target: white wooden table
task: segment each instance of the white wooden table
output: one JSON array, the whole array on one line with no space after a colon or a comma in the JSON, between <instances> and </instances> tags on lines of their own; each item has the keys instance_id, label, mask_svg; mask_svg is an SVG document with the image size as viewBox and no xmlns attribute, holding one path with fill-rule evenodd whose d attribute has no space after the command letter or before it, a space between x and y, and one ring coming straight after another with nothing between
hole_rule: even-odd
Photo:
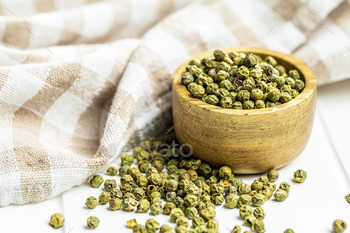
<instances>
[{"instance_id":1,"label":"white wooden table","mask_svg":"<svg viewBox=\"0 0 350 233\"><path fill-rule=\"evenodd\" d=\"M263 207L267 213L264 221L267 232L282 233L286 228L291 228L298 233L310 232L325 233L330 233L333 221L338 218L343 219L350 224L350 206L343 197L350 192L350 79L342 82L319 88L316 115L313 130L307 147L295 161L280 170L280 178L277 183L284 181L292 183L291 193L286 201L279 203L271 200L265 203ZM105 233L112 232L133 232L126 227L126 221L133 218L137 219L138 223L144 224L148 218L153 217L163 224L175 225L169 221L169 216L161 214L155 217L148 214L120 211L108 211L108 205L100 206L90 211L83 206L87 196L98 196L101 190L90 188L88 184L68 191L60 196L40 204L21 206L11 206L0 208L0 232L12 233L25 232L45 232L68 233L91 232L86 226L86 218L92 215L97 216L101 221L99 227L92 231ZM237 224L242 226L242 222L239 218L237 209L226 209L221 206L217 208L216 218L220 224L220 232L227 233ZM59 229L54 229L47 224L51 215L56 212L63 213L66 219L65 227ZM293 172L301 168L308 172L308 178L304 184L292 184ZM259 176L251 175L249 176L240 176L244 182L250 183ZM244 231L250 229L243 226ZM119 166L119 160L114 163ZM119 181L119 177L115 177ZM350 232L349 228L346 232Z\"/></svg>"}]
</instances>

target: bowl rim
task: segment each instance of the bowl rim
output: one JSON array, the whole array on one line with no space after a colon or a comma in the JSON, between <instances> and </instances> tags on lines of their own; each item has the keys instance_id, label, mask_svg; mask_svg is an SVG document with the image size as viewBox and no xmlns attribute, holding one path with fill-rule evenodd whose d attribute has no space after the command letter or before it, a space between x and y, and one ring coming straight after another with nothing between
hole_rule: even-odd
<instances>
[{"instance_id":1,"label":"bowl rim","mask_svg":"<svg viewBox=\"0 0 350 233\"><path fill-rule=\"evenodd\" d=\"M198 54L189 59L181 64L175 72L173 78L173 87L176 91L182 98L186 100L192 105L189 110L196 106L214 112L231 115L250 115L263 114L270 113L283 110L300 104L308 99L315 92L316 88L316 79L314 74L310 67L305 63L299 59L291 55L276 51L263 48L255 47L241 46L239 47L222 48L226 52L244 52L246 53L250 52L266 56L270 55L278 59L293 65L304 76L305 82L305 86L303 91L295 98L288 102L274 107L259 109L231 109L223 108L219 106L211 105L191 96L190 92L187 90L186 86L181 83L181 77L183 72L186 71L186 67L191 60L196 59L200 59L208 56L212 56L214 50L208 50Z\"/></svg>"}]
</instances>

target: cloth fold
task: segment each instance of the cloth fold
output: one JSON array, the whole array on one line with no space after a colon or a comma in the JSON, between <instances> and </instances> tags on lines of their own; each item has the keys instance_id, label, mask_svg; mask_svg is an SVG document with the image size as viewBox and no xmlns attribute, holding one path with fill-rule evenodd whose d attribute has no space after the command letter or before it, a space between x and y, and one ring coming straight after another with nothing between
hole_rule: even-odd
<instances>
[{"instance_id":1,"label":"cloth fold","mask_svg":"<svg viewBox=\"0 0 350 233\"><path fill-rule=\"evenodd\" d=\"M134 0L100 1L36 0L30 1L20 0L15 1L3 1L0 5L0 133L0 206L42 202L86 181L93 174L103 169L121 153L125 147L130 147L146 137L163 132L171 123L171 90L172 74L181 63L199 52L223 47L246 46L263 47L293 54L303 60L315 71L318 86L350 77L350 68L348 61L350 54L350 1L330 0L315 2L298 0L292 1L266 1L198 0L193 1L179 0Z\"/></svg>"}]
</instances>

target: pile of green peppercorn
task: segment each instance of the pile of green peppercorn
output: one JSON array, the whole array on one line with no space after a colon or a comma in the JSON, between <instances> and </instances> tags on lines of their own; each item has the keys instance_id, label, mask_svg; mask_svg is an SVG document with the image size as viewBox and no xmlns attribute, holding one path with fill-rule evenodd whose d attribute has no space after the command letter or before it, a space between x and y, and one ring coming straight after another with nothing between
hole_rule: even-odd
<instances>
[{"instance_id":1,"label":"pile of green peppercorn","mask_svg":"<svg viewBox=\"0 0 350 233\"><path fill-rule=\"evenodd\" d=\"M95 175L90 181L90 185L95 188L103 187L103 191L98 198L91 196L86 199L85 204L87 208L92 209L100 205L108 204L108 208L113 211L119 210L134 211L141 213L149 213L155 216L160 214L169 215L171 221L177 225L174 229L166 224L162 225L153 218L148 219L144 225L140 224L134 219L127 221L127 226L132 229L133 233L175 233L218 233L219 223L215 218L216 212L216 206L224 204L225 208L238 210L244 225L249 227L255 232L265 232L265 225L263 221L266 214L262 207L264 203L273 197L275 201L283 201L287 199L291 186L288 182L281 182L278 187L275 183L279 177L279 172L274 169L269 170L267 174L261 176L250 184L245 183L234 175L228 166L223 166L217 170L212 168L209 164L204 163L199 159L181 157L181 147L177 142L173 131L161 140L153 137L143 142L133 150L133 154L122 154L121 159L121 165L119 169L113 166L107 168L107 173L112 176L121 175L119 188L115 179L105 179L100 175ZM50 225L56 228L62 227L65 221L63 214L56 213L51 216ZM303 183L307 177L307 172L298 169L294 174L293 183ZM343 232L347 226L345 222L338 219L333 222L333 231L337 233ZM100 221L96 216L87 217L87 227L91 229L98 227ZM237 225L230 230L231 233L241 233L241 226ZM294 233L293 229L287 229L283 233ZM136 158L138 167L132 166ZM251 233L251 231L246 231L242 233Z\"/></svg>"},{"instance_id":2,"label":"pile of green peppercorn","mask_svg":"<svg viewBox=\"0 0 350 233\"><path fill-rule=\"evenodd\" d=\"M104 205L108 203L110 210L116 210L135 211L141 213L149 213L155 216L161 214L169 215L171 221L177 224L174 230L168 225L161 225L153 218L149 219L145 225L137 224L135 219L128 221L127 225L132 228L134 233L153 232L169 233L173 232L180 233L196 233L202 232L211 233L218 232L219 222L214 219L216 214L215 206L223 204L227 208L232 209L237 208L245 226L249 226L254 232L265 232L264 222L265 212L261 206L272 197L277 201L283 201L289 196L290 184L282 181L278 189L275 183L280 175L274 168L251 184L244 183L240 178L236 178L228 166L223 166L217 170L212 168L209 164L203 163L200 159L180 157L180 148L176 140L174 132L170 132L166 137L160 140L153 137L143 142L133 150L133 154L122 154L121 159L121 165L119 169L113 166L106 169L109 175L120 175L121 186L117 187L116 181L112 179L104 180L102 176L96 175L91 179L90 184L97 189L103 184L104 190L98 198L88 197L85 204L89 208L94 208L98 205ZM306 179L306 173L300 170L294 175L300 182ZM231 232L236 233L240 232L241 228L237 224ZM135 158L138 164L137 168L133 166ZM192 225L188 222L192 220Z\"/></svg>"},{"instance_id":3,"label":"pile of green peppercorn","mask_svg":"<svg viewBox=\"0 0 350 233\"><path fill-rule=\"evenodd\" d=\"M195 58L187 65L186 70L182 75L181 80L182 84L186 85L192 96L200 99L209 104L220 106L224 108L237 109L256 109L272 107L288 102L297 96L304 89L305 84L301 79L298 71L294 69L287 71L285 67L279 64L273 56L266 56L263 60L259 55L234 52L227 53L220 49L214 51L213 57L205 57L200 60Z\"/></svg>"}]
</instances>

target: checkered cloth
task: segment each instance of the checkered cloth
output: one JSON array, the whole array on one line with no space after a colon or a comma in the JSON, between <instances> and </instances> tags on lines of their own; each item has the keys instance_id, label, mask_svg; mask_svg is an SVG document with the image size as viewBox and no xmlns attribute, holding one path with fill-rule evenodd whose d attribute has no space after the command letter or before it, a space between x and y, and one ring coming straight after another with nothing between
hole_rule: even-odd
<instances>
[{"instance_id":1,"label":"checkered cloth","mask_svg":"<svg viewBox=\"0 0 350 233\"><path fill-rule=\"evenodd\" d=\"M291 53L303 60L315 71L319 85L344 79L350 76L349 60L350 56L350 1L333 0L315 1L296 0L292 1L260 0L237 1L229 0L127 0L107 1L85 0L74 1L68 0L3 0L0 6L0 124L0 205L35 203L46 200L85 182L93 174L105 168L107 164L117 157L125 146L130 146L148 136L163 132L171 122L171 90L172 74L183 61L200 52L211 49L244 45L255 47L265 47L287 53Z\"/></svg>"}]
</instances>

